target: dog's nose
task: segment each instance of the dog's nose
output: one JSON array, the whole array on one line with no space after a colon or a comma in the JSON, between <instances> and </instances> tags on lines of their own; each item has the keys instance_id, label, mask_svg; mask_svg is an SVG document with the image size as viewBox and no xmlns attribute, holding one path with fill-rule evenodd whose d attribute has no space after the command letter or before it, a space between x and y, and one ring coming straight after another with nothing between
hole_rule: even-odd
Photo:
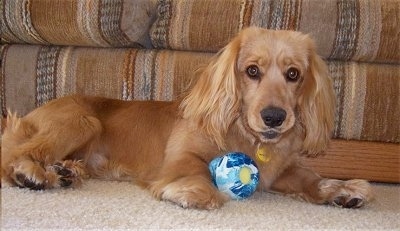
<instances>
[{"instance_id":1,"label":"dog's nose","mask_svg":"<svg viewBox=\"0 0 400 231\"><path fill-rule=\"evenodd\" d=\"M271 128L280 126L284 121L286 118L286 111L281 108L275 107L267 107L260 112L261 114L261 116L265 124Z\"/></svg>"}]
</instances>

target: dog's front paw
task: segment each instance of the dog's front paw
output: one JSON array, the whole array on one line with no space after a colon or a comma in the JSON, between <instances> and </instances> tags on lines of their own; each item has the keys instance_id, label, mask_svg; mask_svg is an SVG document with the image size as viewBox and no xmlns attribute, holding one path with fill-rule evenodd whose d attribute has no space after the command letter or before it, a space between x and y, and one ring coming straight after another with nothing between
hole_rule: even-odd
<instances>
[{"instance_id":1,"label":"dog's front paw","mask_svg":"<svg viewBox=\"0 0 400 231\"><path fill-rule=\"evenodd\" d=\"M319 191L320 195L325 202L335 206L346 208L359 208L371 201L373 196L371 185L367 181L363 180L353 180L345 181L330 179L323 179L319 184Z\"/></svg>"},{"instance_id":2,"label":"dog's front paw","mask_svg":"<svg viewBox=\"0 0 400 231\"><path fill-rule=\"evenodd\" d=\"M56 173L47 171L38 164L30 161L22 161L13 165L13 172L10 176L16 186L23 188L28 188L32 190L42 190L52 188L57 184L58 178Z\"/></svg>"},{"instance_id":3,"label":"dog's front paw","mask_svg":"<svg viewBox=\"0 0 400 231\"><path fill-rule=\"evenodd\" d=\"M191 208L211 210L220 208L228 199L228 197L220 192L208 181L201 177L191 176L187 176L189 177L184 177L170 183L163 185L157 182L152 185L151 190L156 198L173 202L184 208Z\"/></svg>"},{"instance_id":4,"label":"dog's front paw","mask_svg":"<svg viewBox=\"0 0 400 231\"><path fill-rule=\"evenodd\" d=\"M19 187L24 188L28 188L32 190L41 190L45 189L46 185L43 180L39 179L35 176L26 175L23 173L18 172L18 173L15 174L15 178L14 181Z\"/></svg>"}]
</instances>

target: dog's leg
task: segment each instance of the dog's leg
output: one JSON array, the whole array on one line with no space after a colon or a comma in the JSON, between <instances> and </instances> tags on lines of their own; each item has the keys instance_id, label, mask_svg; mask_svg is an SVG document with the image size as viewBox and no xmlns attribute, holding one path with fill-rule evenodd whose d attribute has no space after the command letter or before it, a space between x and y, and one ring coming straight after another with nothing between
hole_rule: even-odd
<instances>
[{"instance_id":1,"label":"dog's leg","mask_svg":"<svg viewBox=\"0 0 400 231\"><path fill-rule=\"evenodd\" d=\"M85 167L82 161L63 160L64 158L76 150L83 147L95 136L100 134L101 130L101 124L96 118L88 116L80 115L75 118L71 117L66 119L62 124L54 124L51 130L41 130L40 124L36 126L27 121L15 117L10 119L3 137L3 143L6 149L2 153L2 174L5 179L13 185L38 190L48 189L56 187L72 187L81 185L81 177L85 175ZM32 132L28 133L23 129L27 127L36 127Z\"/></svg>"},{"instance_id":2,"label":"dog's leg","mask_svg":"<svg viewBox=\"0 0 400 231\"><path fill-rule=\"evenodd\" d=\"M219 192L213 185L211 181L211 177L206 163L197 157L188 155L185 155L185 158L165 165L161 172L160 177L150 186L150 190L156 198L173 202L185 208L211 209L215 209L220 207L228 200L227 196Z\"/></svg>"},{"instance_id":3,"label":"dog's leg","mask_svg":"<svg viewBox=\"0 0 400 231\"><path fill-rule=\"evenodd\" d=\"M322 178L311 170L307 168L299 166L291 166L284 172L276 180L272 185L271 190L287 194L292 195L313 203L322 204L329 204L340 207L349 208L358 208L369 202L372 198L372 190L370 184L364 180L350 180L346 181Z\"/></svg>"}]
</instances>

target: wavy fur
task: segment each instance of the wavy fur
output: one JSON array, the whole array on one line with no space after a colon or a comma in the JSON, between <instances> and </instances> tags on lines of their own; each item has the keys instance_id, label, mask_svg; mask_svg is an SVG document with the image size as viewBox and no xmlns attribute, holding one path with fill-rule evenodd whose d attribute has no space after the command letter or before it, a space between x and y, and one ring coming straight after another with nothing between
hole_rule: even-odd
<instances>
[{"instance_id":1,"label":"wavy fur","mask_svg":"<svg viewBox=\"0 0 400 231\"><path fill-rule=\"evenodd\" d=\"M303 142L303 152L308 155L316 155L326 150L331 137L334 124L335 104L335 98L333 90L333 84L329 76L326 64L324 62L315 52L314 44L309 39L310 53L310 65L309 70L307 73L307 79L303 87L299 102L300 119L305 133L305 138Z\"/></svg>"},{"instance_id":2,"label":"wavy fur","mask_svg":"<svg viewBox=\"0 0 400 231\"><path fill-rule=\"evenodd\" d=\"M181 104L181 108L183 111L183 117L196 122L200 128L204 130L208 136L212 138L222 150L226 148L225 137L229 127L233 121L239 116L240 110L240 103L241 97L238 88L238 81L236 78L236 62L240 41L237 39L230 43L215 56L211 60L209 64L201 73L196 83L189 93L184 99Z\"/></svg>"}]
</instances>

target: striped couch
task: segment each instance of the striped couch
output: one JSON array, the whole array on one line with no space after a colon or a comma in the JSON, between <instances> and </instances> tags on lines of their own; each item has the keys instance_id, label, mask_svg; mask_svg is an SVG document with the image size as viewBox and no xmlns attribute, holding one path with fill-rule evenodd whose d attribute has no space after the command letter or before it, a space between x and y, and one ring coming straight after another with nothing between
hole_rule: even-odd
<instances>
[{"instance_id":1,"label":"striped couch","mask_svg":"<svg viewBox=\"0 0 400 231\"><path fill-rule=\"evenodd\" d=\"M0 113L5 117L8 109L23 115L55 98L75 93L102 96L127 100L173 100L181 93L193 76L193 72L231 39L241 29L250 26L258 26L266 28L296 30L310 34L316 41L319 54L326 59L333 79L337 98L336 126L333 135L334 140L327 155L317 161L305 159L305 162L323 175L342 178L364 178L377 181L400 182L400 0L231 0L16 0L2 0L1 5L1 44Z\"/></svg>"}]
</instances>

